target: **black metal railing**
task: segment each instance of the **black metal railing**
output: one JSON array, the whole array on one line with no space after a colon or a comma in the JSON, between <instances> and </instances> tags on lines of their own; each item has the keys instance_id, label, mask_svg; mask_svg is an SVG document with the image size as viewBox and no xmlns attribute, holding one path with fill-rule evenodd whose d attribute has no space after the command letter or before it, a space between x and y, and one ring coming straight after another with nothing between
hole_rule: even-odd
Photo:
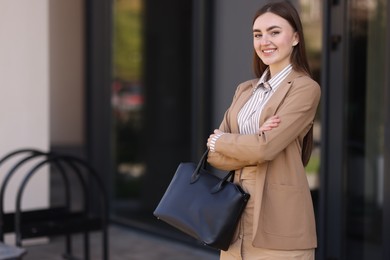
<instances>
[{"instance_id":1,"label":"black metal railing","mask_svg":"<svg viewBox=\"0 0 390 260\"><path fill-rule=\"evenodd\" d=\"M104 186L96 170L85 161L77 157L73 156L49 152L45 152L34 149L21 149L12 152L4 156L0 161L0 174L4 174L3 181L0 187L0 241L4 242L4 234L14 232L16 239L16 246L22 247L22 240L28 238L57 236L61 235L65 236L65 252L63 255L65 259L77 259L73 256L72 243L72 234L79 233L83 234L84 255L83 259L90 260L89 232L98 230L102 232L102 259L108 260L108 196ZM50 207L46 209L32 210L22 210L22 198L27 185L34 175L39 174L39 169L47 165L53 166L60 175L64 188L64 205ZM26 163L30 163L29 169L24 171L22 180L17 190L14 213L4 213L4 203L5 191L11 179ZM71 174L75 176L80 185L82 192L82 206L78 209L72 208L71 187L69 179ZM100 194L93 194L95 200L98 196L100 200L100 208L98 213L91 210L90 203L92 195L90 191L91 184L95 186ZM18 156L9 171L3 172L1 166L7 161Z\"/></svg>"}]
</instances>

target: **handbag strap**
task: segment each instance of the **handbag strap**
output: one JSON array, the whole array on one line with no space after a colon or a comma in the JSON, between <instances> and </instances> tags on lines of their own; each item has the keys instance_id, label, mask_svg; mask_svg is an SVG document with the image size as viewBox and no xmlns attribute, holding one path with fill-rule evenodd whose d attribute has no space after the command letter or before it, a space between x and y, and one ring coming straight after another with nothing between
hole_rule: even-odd
<instances>
[{"instance_id":1,"label":"handbag strap","mask_svg":"<svg viewBox=\"0 0 390 260\"><path fill-rule=\"evenodd\" d=\"M205 169L206 167L206 160L209 150L210 149L207 149L202 156L197 166L192 175L191 179L191 183L193 183L197 181L199 179L200 175L200 170L201 168Z\"/></svg>"},{"instance_id":2,"label":"handbag strap","mask_svg":"<svg viewBox=\"0 0 390 260\"><path fill-rule=\"evenodd\" d=\"M228 179L234 172L235 171L231 171L222 179L221 180L221 181L215 186L214 187L211 191L211 193L216 193L223 189L226 184L228 183Z\"/></svg>"},{"instance_id":3,"label":"handbag strap","mask_svg":"<svg viewBox=\"0 0 390 260\"><path fill-rule=\"evenodd\" d=\"M209 150L210 149L207 149L202 156L198 164L191 177L191 184L196 182L200 177L200 170L201 168L205 169L206 167L206 160ZM229 171L224 178L223 177L219 183L211 190L211 193L215 193L221 190L225 185L228 181L229 178L233 175L234 171Z\"/></svg>"}]
</instances>

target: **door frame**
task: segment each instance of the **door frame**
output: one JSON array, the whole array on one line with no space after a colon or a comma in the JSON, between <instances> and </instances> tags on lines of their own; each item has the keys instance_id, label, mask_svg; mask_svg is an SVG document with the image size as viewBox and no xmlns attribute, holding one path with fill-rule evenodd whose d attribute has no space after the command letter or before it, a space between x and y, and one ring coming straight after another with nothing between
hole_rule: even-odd
<instances>
[{"instance_id":1,"label":"door frame","mask_svg":"<svg viewBox=\"0 0 390 260\"><path fill-rule=\"evenodd\" d=\"M339 26L345 24L344 18L345 10L345 1L324 1L323 10L324 14L323 25L323 49L324 47L322 70L322 124L322 132L321 141L323 145L321 152L320 201L318 226L319 236L318 259L343 259L343 249L344 245L343 236L345 230L344 211L345 206L343 192L343 171L345 158L344 143L345 132L344 113L339 111L344 111L345 92L343 86L345 71L344 61L345 53L345 26Z\"/></svg>"}]
</instances>

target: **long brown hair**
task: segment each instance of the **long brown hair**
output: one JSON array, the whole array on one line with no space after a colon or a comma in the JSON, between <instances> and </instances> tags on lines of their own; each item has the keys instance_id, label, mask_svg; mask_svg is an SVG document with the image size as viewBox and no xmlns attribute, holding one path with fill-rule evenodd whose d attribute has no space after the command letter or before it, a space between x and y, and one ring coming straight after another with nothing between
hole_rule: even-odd
<instances>
[{"instance_id":1,"label":"long brown hair","mask_svg":"<svg viewBox=\"0 0 390 260\"><path fill-rule=\"evenodd\" d=\"M279 2L271 2L265 5L256 12L253 21L252 26L258 17L268 12L272 13L281 17L287 21L298 35L299 42L293 49L290 61L294 70L304 73L311 77L311 72L309 66L306 54L305 42L302 24L298 13L294 6L288 1L281 1ZM310 158L312 150L313 142L313 127L311 127L309 131L304 138L303 142L302 151L302 161L304 166L306 166ZM254 49L253 62L253 67L255 75L259 78L263 74L267 67L258 56Z\"/></svg>"}]
</instances>

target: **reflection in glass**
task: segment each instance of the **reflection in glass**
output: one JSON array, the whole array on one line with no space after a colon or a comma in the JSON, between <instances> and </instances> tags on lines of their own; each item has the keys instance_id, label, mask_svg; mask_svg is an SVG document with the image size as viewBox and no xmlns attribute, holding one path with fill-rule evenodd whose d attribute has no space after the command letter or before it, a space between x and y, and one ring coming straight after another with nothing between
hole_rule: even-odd
<instances>
[{"instance_id":1,"label":"reflection in glass","mask_svg":"<svg viewBox=\"0 0 390 260\"><path fill-rule=\"evenodd\" d=\"M144 103L142 77L142 0L114 0L113 57L113 71L114 79L112 83L112 99L113 127L112 132L114 136L113 140L114 168L115 178L114 176L113 209L115 215L124 215L132 206L136 208L139 195L139 184L145 169L141 149L143 121L143 107Z\"/></svg>"},{"instance_id":2,"label":"reflection in glass","mask_svg":"<svg viewBox=\"0 0 390 260\"><path fill-rule=\"evenodd\" d=\"M305 42L309 63L314 78L319 84L321 81L322 37L322 0L300 0L300 14L305 36ZM316 200L314 196L320 185L319 180L320 158L321 154L320 145L321 132L320 111L318 111L315 119L313 133L314 143L312 155L308 165L307 165L306 169L308 181L313 194L313 199Z\"/></svg>"},{"instance_id":3,"label":"reflection in glass","mask_svg":"<svg viewBox=\"0 0 390 260\"><path fill-rule=\"evenodd\" d=\"M346 150L347 154L346 181L346 225L347 259L381 259L382 230L383 158L384 119L383 112L384 104L383 100L384 92L384 68L386 9L386 0L377 0L363 1L353 0L348 2L348 30L347 57L349 71L347 76L348 80L346 107L347 131Z\"/></svg>"}]
</instances>

